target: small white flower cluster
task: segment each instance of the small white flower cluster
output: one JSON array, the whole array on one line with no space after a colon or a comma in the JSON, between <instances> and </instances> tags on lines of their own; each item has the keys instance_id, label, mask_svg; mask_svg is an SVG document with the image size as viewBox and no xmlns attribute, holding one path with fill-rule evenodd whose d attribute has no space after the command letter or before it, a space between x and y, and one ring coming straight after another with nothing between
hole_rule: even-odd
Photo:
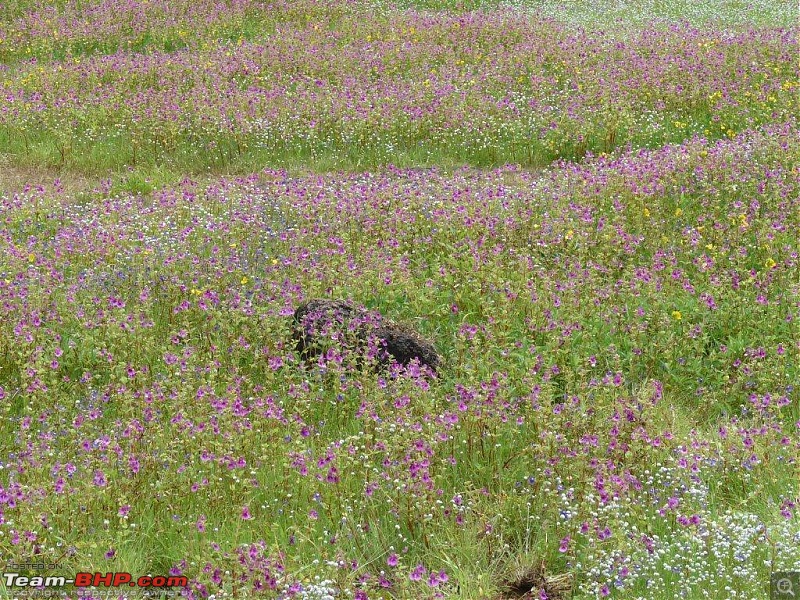
<instances>
[{"instance_id":1,"label":"small white flower cluster","mask_svg":"<svg viewBox=\"0 0 800 600\"><path fill-rule=\"evenodd\" d=\"M617 33L621 30L634 32L645 24L651 22L669 23L684 20L696 25L713 22L722 27L740 27L754 22L759 24L772 23L789 26L796 21L797 4L777 2L770 0L755 0L747 3L747 10L742 10L736 4L719 0L678 0L666 3L655 0L619 0L587 3L579 2L559 2L551 0L506 0L503 4L521 10L535 10L541 14L558 19L577 26L588 26L601 27Z\"/></svg>"},{"instance_id":2,"label":"small white flower cluster","mask_svg":"<svg viewBox=\"0 0 800 600\"><path fill-rule=\"evenodd\" d=\"M315 576L314 583L304 585L296 597L302 600L334 600L339 592L335 585L334 581L326 579L320 580L319 576Z\"/></svg>"},{"instance_id":3,"label":"small white flower cluster","mask_svg":"<svg viewBox=\"0 0 800 600\"><path fill-rule=\"evenodd\" d=\"M762 515L744 510L712 510L712 491L701 479L689 477L684 469L657 464L642 474L643 498L624 498L603 504L592 494L583 495L581 515L591 523L610 524L614 535L606 541L599 538L596 528L589 528L585 541L587 545L573 568L586 576L579 592L588 596L601 598L616 591L624 591L636 598L668 598L705 597L749 598L761 595L771 572L800 570L800 522L793 518L765 522ZM562 496L562 502L569 499L568 489ZM679 501L670 508L668 499Z\"/></svg>"}]
</instances>

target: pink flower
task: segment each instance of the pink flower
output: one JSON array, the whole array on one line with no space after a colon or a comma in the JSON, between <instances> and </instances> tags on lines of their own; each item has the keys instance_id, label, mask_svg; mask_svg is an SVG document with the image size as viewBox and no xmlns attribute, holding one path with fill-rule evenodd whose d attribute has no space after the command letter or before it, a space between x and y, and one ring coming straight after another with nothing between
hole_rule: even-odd
<instances>
[{"instance_id":1,"label":"pink flower","mask_svg":"<svg viewBox=\"0 0 800 600\"><path fill-rule=\"evenodd\" d=\"M94 477L94 484L99 487L103 487L106 486L107 482L105 475L101 470L96 470Z\"/></svg>"}]
</instances>

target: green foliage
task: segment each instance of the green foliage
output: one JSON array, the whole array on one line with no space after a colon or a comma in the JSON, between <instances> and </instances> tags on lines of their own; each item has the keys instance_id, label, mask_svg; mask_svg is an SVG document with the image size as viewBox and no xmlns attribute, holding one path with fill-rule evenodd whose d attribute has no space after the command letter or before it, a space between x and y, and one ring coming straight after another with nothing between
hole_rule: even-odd
<instances>
[{"instance_id":1,"label":"green foliage","mask_svg":"<svg viewBox=\"0 0 800 600\"><path fill-rule=\"evenodd\" d=\"M495 598L530 569L572 588L570 598L614 598L766 597L770 570L800 568L798 508L799 347L797 66L769 34L788 23L783 5L764 3L748 13L737 3L521 3L514 12L495 2L117 3L13 0L0 11L1 152L5 171L32 164L54 170L60 179L8 185L0 206L0 562L41 558L61 564L58 575L80 571L180 572L217 597L273 597L301 587L305 598L368 593L370 598ZM438 378L350 369L332 344L329 360L303 366L289 337L291 310L310 297L347 298L414 328L435 343L445 362ZM628 107L601 86L578 118L566 110L577 91L596 84L596 72L578 70L577 25L610 28L605 52L586 65L612 64L626 43L642 43L642 61L655 51L635 36L670 30L684 15L702 28L690 45L679 35L653 68L676 68L656 86L645 71ZM725 67L756 82L750 88L721 78L718 92L702 95L685 80L686 61L720 56L718 45L757 23L770 42L729 47ZM350 107L335 115L294 99L322 98L354 74L371 77L369 118ZM458 91L423 119L378 112L414 91L432 103L438 97L424 85L429 73L447 71ZM247 91L280 77L286 112L247 130ZM531 21L553 46L545 53L510 58L514 73L492 71L491 58L524 41ZM509 91L549 104L528 124L503 112ZM79 29L90 9L106 10L105 30ZM256 72L264 47L275 49L282 68ZM131 104L139 93L157 93L163 113ZM89 91L103 100L63 106L50 101ZM383 61L362 68L368 42ZM474 119L462 127L446 119L451 113ZM126 11L144 11L137 27L130 26ZM442 54L413 53L421 42ZM322 47L330 60L309 60Z\"/></svg>"}]
</instances>

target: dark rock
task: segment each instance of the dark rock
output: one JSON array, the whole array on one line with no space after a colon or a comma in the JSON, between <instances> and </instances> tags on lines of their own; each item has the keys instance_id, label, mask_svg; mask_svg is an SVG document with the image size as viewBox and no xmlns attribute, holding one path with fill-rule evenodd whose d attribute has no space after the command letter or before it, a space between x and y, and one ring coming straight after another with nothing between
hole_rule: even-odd
<instances>
[{"instance_id":1,"label":"dark rock","mask_svg":"<svg viewBox=\"0 0 800 600\"><path fill-rule=\"evenodd\" d=\"M379 365L387 365L393 361L407 367L415 358L420 364L436 371L441 362L433 344L408 327L390 322L377 312L368 310L349 301L320 299L313 299L302 304L295 310L292 331L292 336L296 343L296 347L301 356L307 360L316 358L334 347L344 351L354 351L358 357L358 364L362 363L365 357L374 359Z\"/></svg>"},{"instance_id":2,"label":"dark rock","mask_svg":"<svg viewBox=\"0 0 800 600\"><path fill-rule=\"evenodd\" d=\"M395 324L387 324L378 327L374 333L384 346L386 352L399 364L406 366L416 358L421 365L427 366L435 372L440 365L440 359L432 343L425 339L412 329Z\"/></svg>"},{"instance_id":3,"label":"dark rock","mask_svg":"<svg viewBox=\"0 0 800 600\"><path fill-rule=\"evenodd\" d=\"M297 351L306 359L317 356L325 351L326 347L338 340L340 344L349 342L353 344L358 324L356 321L363 321L367 313L348 301L313 299L302 304L295 310L292 331L292 336L296 343Z\"/></svg>"}]
</instances>

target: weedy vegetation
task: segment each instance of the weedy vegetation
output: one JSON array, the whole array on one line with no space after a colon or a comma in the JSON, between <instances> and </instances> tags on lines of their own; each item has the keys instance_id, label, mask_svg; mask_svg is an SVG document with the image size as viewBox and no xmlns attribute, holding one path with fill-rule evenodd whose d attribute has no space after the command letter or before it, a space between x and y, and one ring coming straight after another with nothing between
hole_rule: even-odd
<instances>
[{"instance_id":1,"label":"weedy vegetation","mask_svg":"<svg viewBox=\"0 0 800 600\"><path fill-rule=\"evenodd\" d=\"M188 576L185 598L453 598L502 600L512 598L768 598L770 572L800 568L799 472L800 424L800 146L797 12L783 2L418 2L11 0L0 9L0 563L58 562L57 576L81 571ZM346 299L432 342L441 360L434 374L416 364L359 370L333 329L324 350L303 357L292 334L295 309L310 298Z\"/></svg>"}]
</instances>

